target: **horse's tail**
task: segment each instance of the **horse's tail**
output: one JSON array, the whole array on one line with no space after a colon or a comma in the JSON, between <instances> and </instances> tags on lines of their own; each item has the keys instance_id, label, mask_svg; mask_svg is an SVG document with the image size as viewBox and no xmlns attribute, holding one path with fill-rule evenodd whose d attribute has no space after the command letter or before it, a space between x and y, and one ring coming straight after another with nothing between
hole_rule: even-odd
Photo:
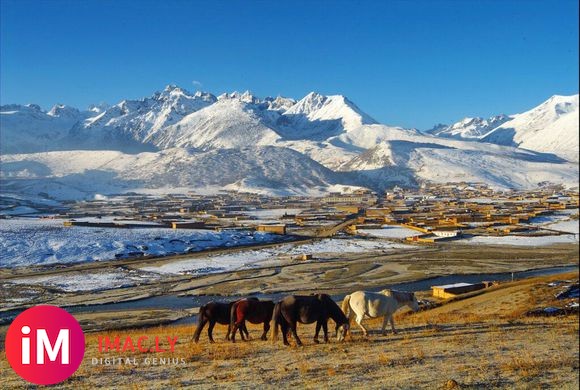
<instances>
[{"instance_id":1,"label":"horse's tail","mask_svg":"<svg viewBox=\"0 0 580 390\"><path fill-rule=\"evenodd\" d=\"M237 319L236 313L238 304L238 302L234 302L231 307L230 312L230 319L229 330L231 331L234 327L235 323Z\"/></svg>"},{"instance_id":2,"label":"horse's tail","mask_svg":"<svg viewBox=\"0 0 580 390\"><path fill-rule=\"evenodd\" d=\"M273 324L272 341L275 342L278 338L278 332L280 324L281 310L281 302L277 302L274 307L272 316Z\"/></svg>"},{"instance_id":3,"label":"horse's tail","mask_svg":"<svg viewBox=\"0 0 580 390\"><path fill-rule=\"evenodd\" d=\"M350 295L346 295L343 300L341 308L347 319L349 318L350 304Z\"/></svg>"},{"instance_id":4,"label":"horse's tail","mask_svg":"<svg viewBox=\"0 0 580 390\"><path fill-rule=\"evenodd\" d=\"M202 331L204 326L207 321L205 317L205 310L206 306L204 305L200 307L198 315L198 322L195 330L193 336L193 340L197 343L199 340L201 332Z\"/></svg>"}]
</instances>

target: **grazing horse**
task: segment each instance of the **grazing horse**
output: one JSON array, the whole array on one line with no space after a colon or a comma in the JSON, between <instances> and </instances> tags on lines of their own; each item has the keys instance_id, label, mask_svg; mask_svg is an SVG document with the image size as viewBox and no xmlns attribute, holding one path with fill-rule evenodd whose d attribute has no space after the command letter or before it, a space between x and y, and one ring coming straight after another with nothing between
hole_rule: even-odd
<instances>
[{"instance_id":1,"label":"grazing horse","mask_svg":"<svg viewBox=\"0 0 580 390\"><path fill-rule=\"evenodd\" d=\"M324 332L324 341L328 343L328 333L327 322L330 317L336 324L336 336L338 341L342 341L349 327L349 322L347 318L328 294L319 294L318 295L304 296L291 295L286 297L276 304L273 316L274 323L273 338L274 342L277 338L279 325L282 331L284 345L290 345L287 338L289 329L299 347L302 343L296 332L297 322L308 324L316 322L316 329L314 340L318 344L318 337L321 326Z\"/></svg>"},{"instance_id":2,"label":"grazing horse","mask_svg":"<svg viewBox=\"0 0 580 390\"><path fill-rule=\"evenodd\" d=\"M245 321L255 324L264 323L264 328L261 340L267 340L267 333L270 328L270 323L275 304L271 301L260 301L254 298L250 299L242 299L235 302L230 309L230 328L232 332L231 341L235 343L235 337L238 327L243 340L242 330L245 329Z\"/></svg>"},{"instance_id":3,"label":"grazing horse","mask_svg":"<svg viewBox=\"0 0 580 390\"><path fill-rule=\"evenodd\" d=\"M394 334L397 334L394 324L393 315L400 307L407 306L415 312L420 308L414 292L404 292L387 289L379 292L357 291L345 297L342 304L342 309L346 316L349 317L349 321L356 316L356 322L362 329L365 336L368 336L368 331L362 323L364 318L375 318L383 316L382 332L385 336L387 323L390 322Z\"/></svg>"},{"instance_id":4,"label":"grazing horse","mask_svg":"<svg viewBox=\"0 0 580 390\"><path fill-rule=\"evenodd\" d=\"M198 317L198 324L194 333L193 338L196 343L199 341L199 338L204 326L209 322L208 333L209 342L214 343L212 335L213 329L216 323L224 325L228 325L228 330L226 336L226 340L230 340L230 314L231 308L235 302L232 301L228 303L214 302L210 302L200 307ZM239 330L243 340L245 333L246 339L248 336L248 332L244 324ZM257 298L248 298L252 300Z\"/></svg>"}]
</instances>

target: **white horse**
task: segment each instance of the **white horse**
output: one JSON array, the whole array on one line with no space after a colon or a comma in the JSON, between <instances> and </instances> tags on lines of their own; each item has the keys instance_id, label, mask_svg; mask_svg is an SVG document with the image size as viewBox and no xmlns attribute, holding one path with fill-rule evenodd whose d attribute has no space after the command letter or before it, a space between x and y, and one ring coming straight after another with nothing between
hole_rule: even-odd
<instances>
[{"instance_id":1,"label":"white horse","mask_svg":"<svg viewBox=\"0 0 580 390\"><path fill-rule=\"evenodd\" d=\"M414 311L419 310L419 305L414 293L410 292L403 292L387 289L379 292L357 291L345 297L342 304L342 309L349 321L356 316L355 322L362 328L365 336L368 336L368 331L362 323L364 318L375 318L383 316L382 332L385 336L387 323L390 322L394 334L398 333L394 327L393 315L400 307L407 306Z\"/></svg>"}]
</instances>

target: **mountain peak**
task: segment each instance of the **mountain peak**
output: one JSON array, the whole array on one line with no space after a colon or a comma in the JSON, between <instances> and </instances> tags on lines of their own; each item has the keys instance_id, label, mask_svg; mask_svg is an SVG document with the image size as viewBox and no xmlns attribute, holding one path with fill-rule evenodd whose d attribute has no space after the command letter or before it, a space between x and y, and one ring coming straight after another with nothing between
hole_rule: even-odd
<instances>
[{"instance_id":1,"label":"mountain peak","mask_svg":"<svg viewBox=\"0 0 580 390\"><path fill-rule=\"evenodd\" d=\"M476 139L484 136L497 127L511 119L509 116L502 114L485 119L480 117L466 117L455 123L450 125L445 125L439 124L430 129L425 131L425 133L447 138L464 139Z\"/></svg>"},{"instance_id":2,"label":"mountain peak","mask_svg":"<svg viewBox=\"0 0 580 390\"><path fill-rule=\"evenodd\" d=\"M169 84L164 88L164 92L169 92L169 93L173 92L189 94L186 90L174 84Z\"/></svg>"},{"instance_id":3,"label":"mountain peak","mask_svg":"<svg viewBox=\"0 0 580 390\"><path fill-rule=\"evenodd\" d=\"M81 112L77 109L63 104L56 104L49 110L47 114L54 117L77 117L80 113Z\"/></svg>"}]
</instances>

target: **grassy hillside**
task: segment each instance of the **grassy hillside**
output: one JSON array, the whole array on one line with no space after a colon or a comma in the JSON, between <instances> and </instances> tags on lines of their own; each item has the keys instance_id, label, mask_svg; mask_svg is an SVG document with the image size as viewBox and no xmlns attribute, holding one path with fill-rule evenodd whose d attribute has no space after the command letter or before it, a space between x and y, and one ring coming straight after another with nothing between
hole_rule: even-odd
<instances>
[{"instance_id":1,"label":"grassy hillside","mask_svg":"<svg viewBox=\"0 0 580 390\"><path fill-rule=\"evenodd\" d=\"M298 326L305 347L283 347L282 342L260 341L258 326L249 326L253 340L234 344L224 341L225 327L217 325L214 334L217 344L208 344L205 329L199 344L190 342L193 326L171 326L87 334L87 348L84 362L75 375L59 387L81 389L100 387L121 388L175 388L181 386L212 388L217 385L228 387L283 387L298 386L308 388L471 388L492 387L531 388L544 387L577 389L579 384L579 323L577 314L560 317L531 317L524 314L530 309L566 303L553 298L559 288L546 285L549 281L579 278L577 273L506 283L423 312L398 314L396 321L399 334L379 335L380 320L368 322L375 331L366 339L355 325L346 342L315 345L312 340L313 326ZM142 335L179 338L175 353L98 353L98 339L106 335L137 338ZM184 358L185 365L134 366L125 364L109 366L91 364L92 357L115 357L146 358ZM13 387L26 386L7 366L6 360L1 360L0 369L4 374L2 386Z\"/></svg>"}]
</instances>

